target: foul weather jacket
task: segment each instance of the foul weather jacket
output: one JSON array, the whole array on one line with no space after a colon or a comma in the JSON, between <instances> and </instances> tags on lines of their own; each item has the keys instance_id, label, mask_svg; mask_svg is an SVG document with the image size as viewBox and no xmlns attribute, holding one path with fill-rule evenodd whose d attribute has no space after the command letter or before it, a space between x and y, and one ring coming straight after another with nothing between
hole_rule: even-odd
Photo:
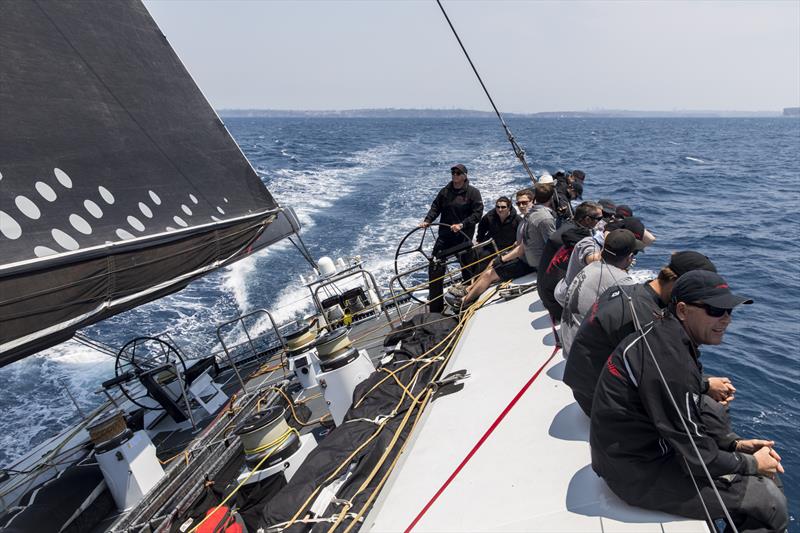
<instances>
[{"instance_id":1,"label":"foul weather jacket","mask_svg":"<svg viewBox=\"0 0 800 533\"><path fill-rule=\"evenodd\" d=\"M430 209L425 217L424 221L431 224L438 216L442 224L463 224L462 231L469 239L473 238L475 227L479 222L483 213L483 202L479 190L470 185L468 178L460 189L455 189L451 181L441 189L432 203ZM458 233L452 234L449 230L440 228L439 239L446 241L456 241Z\"/></svg>"},{"instance_id":2,"label":"foul weather jacket","mask_svg":"<svg viewBox=\"0 0 800 533\"><path fill-rule=\"evenodd\" d=\"M587 416L591 416L591 406L596 384L602 369L608 358L621 341L636 330L631 308L632 303L641 326L648 328L655 319L663 316L663 304L658 296L648 283L635 285L616 286L604 292L595 303L587 317L580 326L572 342L566 363L563 380L571 388L578 403Z\"/></svg>"},{"instance_id":3,"label":"foul weather jacket","mask_svg":"<svg viewBox=\"0 0 800 533\"><path fill-rule=\"evenodd\" d=\"M493 239L498 249L503 250L515 244L517 229L522 219L518 213L510 206L512 213L502 222L495 209L490 210L481 219L477 228L477 242L483 242L489 239Z\"/></svg>"},{"instance_id":4,"label":"foul weather jacket","mask_svg":"<svg viewBox=\"0 0 800 533\"><path fill-rule=\"evenodd\" d=\"M758 472L754 456L725 450L707 431L701 417L702 393L702 376L698 350L686 333L681 323L672 314L656 321L641 334L637 332L625 338L606 361L597 384L592 409L590 437L593 468L621 498L634 505L647 496L656 479L672 476L676 470L685 469L684 459L691 474L698 479L704 477L701 461L714 478L731 474L754 475ZM676 412L656 369L655 358L680 412ZM681 422L681 414L699 451L699 457L695 452Z\"/></svg>"}]
</instances>

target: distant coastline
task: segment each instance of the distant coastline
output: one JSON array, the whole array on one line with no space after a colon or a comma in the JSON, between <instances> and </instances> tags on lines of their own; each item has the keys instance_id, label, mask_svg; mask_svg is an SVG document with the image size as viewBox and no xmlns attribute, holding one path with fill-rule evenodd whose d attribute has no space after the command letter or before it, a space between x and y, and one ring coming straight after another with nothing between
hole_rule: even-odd
<instances>
[{"instance_id":1,"label":"distant coastline","mask_svg":"<svg viewBox=\"0 0 800 533\"><path fill-rule=\"evenodd\" d=\"M493 112L464 109L408 109L385 108L381 109L311 110L235 109L221 109L217 112L224 118L248 117L271 118L440 118L489 118L495 116ZM776 111L694 111L685 110L665 111L607 110L593 110L591 111L560 111L529 113L504 113L504 117L515 118L686 118L743 118L788 116L784 110Z\"/></svg>"}]
</instances>

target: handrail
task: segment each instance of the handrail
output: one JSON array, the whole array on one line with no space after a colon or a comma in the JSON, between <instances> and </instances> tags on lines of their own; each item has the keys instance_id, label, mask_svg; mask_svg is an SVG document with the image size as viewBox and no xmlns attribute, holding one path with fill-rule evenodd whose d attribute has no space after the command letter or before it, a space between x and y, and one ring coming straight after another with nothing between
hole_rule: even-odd
<instances>
[{"instance_id":1,"label":"handrail","mask_svg":"<svg viewBox=\"0 0 800 533\"><path fill-rule=\"evenodd\" d=\"M258 309L246 314L230 320L219 325L216 330L217 336L225 352L227 359L234 371L244 393L245 389L245 384L225 342L221 334L222 329L231 324L238 322L242 322L242 326L254 355L258 353L245 323L244 319L257 314L266 314L272 325L273 330L281 345L283 350L281 355L282 365L284 372L284 376L286 376L285 357L287 346L285 340L281 334L280 329L271 313L265 309Z\"/></svg>"},{"instance_id":2,"label":"handrail","mask_svg":"<svg viewBox=\"0 0 800 533\"><path fill-rule=\"evenodd\" d=\"M379 303L371 305L376 305L380 307L386 316L388 322L392 321L386 306L381 304L382 300L382 295L373 274L364 269L360 264L349 268L345 271L332 276L324 281L316 281L308 285L316 307L325 322L326 328L331 326L322 306L321 302L318 297L318 293L322 288L330 286L341 280L358 275L368 277L378 299ZM312 291L311 287L314 285L318 285Z\"/></svg>"}]
</instances>

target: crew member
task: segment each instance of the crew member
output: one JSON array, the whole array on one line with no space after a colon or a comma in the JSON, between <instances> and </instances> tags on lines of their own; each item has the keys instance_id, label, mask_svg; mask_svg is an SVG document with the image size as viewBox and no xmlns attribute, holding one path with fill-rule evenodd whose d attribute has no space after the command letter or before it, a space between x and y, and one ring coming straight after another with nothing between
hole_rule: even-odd
<instances>
[{"instance_id":1,"label":"crew member","mask_svg":"<svg viewBox=\"0 0 800 533\"><path fill-rule=\"evenodd\" d=\"M439 191L423 221L420 223L420 227L427 227L439 217L442 224L450 224L449 228L440 227L432 252L434 258L429 267L429 308L431 312L441 312L443 308L442 296L443 288L441 277L445 274L446 268L445 263L448 256L457 254L462 270L462 279L466 282L471 276L471 269L463 268L471 263L473 256L469 251L476 226L480 220L483 213L483 203L480 192L470 184L467 175L467 168L462 164L457 164L451 168L451 181Z\"/></svg>"},{"instance_id":2,"label":"crew member","mask_svg":"<svg viewBox=\"0 0 800 533\"><path fill-rule=\"evenodd\" d=\"M477 228L477 235L476 239L479 244L489 240L493 240L497 249L507 251L516 241L516 235L518 227L522 219L517 213L512 204L512 202L507 196L501 196L495 203L495 208L486 213L481 219ZM479 272L483 270L487 265L482 263L482 267L475 269Z\"/></svg>"},{"instance_id":3,"label":"crew member","mask_svg":"<svg viewBox=\"0 0 800 533\"><path fill-rule=\"evenodd\" d=\"M518 278L534 271L547 238L555 229L555 217L551 207L551 201L554 190L552 183L537 183L533 192L527 189L517 193L517 205L526 211L532 202L533 207L525 216L523 223L519 226L516 246L508 253L499 255L471 286L463 298L453 297L447 301L455 308L461 308L470 303L486 290L493 283L500 280L504 281Z\"/></svg>"},{"instance_id":4,"label":"crew member","mask_svg":"<svg viewBox=\"0 0 800 533\"><path fill-rule=\"evenodd\" d=\"M722 519L724 513L705 474L706 468L739 531L785 531L788 525L787 503L777 474L784 471L773 441L757 439L736 440L726 446L709 435L701 419L702 375L698 347L703 344L716 345L721 343L735 307L750 300L732 293L726 281L714 272L695 270L682 275L675 284L666 316L649 327L625 338L608 359L601 373L593 401L590 436L593 469L621 499L632 505L698 519L706 519L706 508L712 519Z\"/></svg>"},{"instance_id":5,"label":"crew member","mask_svg":"<svg viewBox=\"0 0 800 533\"><path fill-rule=\"evenodd\" d=\"M590 264L577 275L568 288L561 323L560 337L564 354L569 357L571 343L582 321L589 313L599 297L607 289L614 285L630 285L634 283L627 273L636 254L644 248L643 243L630 231L623 228L609 232L605 239L600 261Z\"/></svg>"},{"instance_id":6,"label":"crew member","mask_svg":"<svg viewBox=\"0 0 800 533\"><path fill-rule=\"evenodd\" d=\"M554 290L559 280L564 276L572 248L581 239L592 234L592 229L602 217L601 207L597 203L591 202L583 202L576 208L574 219L564 223L551 235L543 249L537 272L537 291L543 304L548 311L554 324L558 324L561 320L562 306L554 299Z\"/></svg>"}]
</instances>

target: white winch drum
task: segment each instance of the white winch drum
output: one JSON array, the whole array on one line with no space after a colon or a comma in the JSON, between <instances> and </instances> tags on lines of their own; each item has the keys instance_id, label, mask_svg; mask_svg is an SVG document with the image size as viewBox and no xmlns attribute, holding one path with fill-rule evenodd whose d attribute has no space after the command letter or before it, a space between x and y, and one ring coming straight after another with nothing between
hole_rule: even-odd
<instances>
[{"instance_id":1,"label":"white winch drum","mask_svg":"<svg viewBox=\"0 0 800 533\"><path fill-rule=\"evenodd\" d=\"M306 324L298 330L284 337L289 350L295 350L312 342L316 337L316 331L311 328L310 324Z\"/></svg>"},{"instance_id":2,"label":"white winch drum","mask_svg":"<svg viewBox=\"0 0 800 533\"><path fill-rule=\"evenodd\" d=\"M286 420L287 409L281 405L274 405L266 409L249 417L233 432L241 438L245 454L249 456L261 453L269 449L254 451L266 445L274 442L280 437L289 431L289 426Z\"/></svg>"},{"instance_id":3,"label":"white winch drum","mask_svg":"<svg viewBox=\"0 0 800 533\"><path fill-rule=\"evenodd\" d=\"M349 330L343 327L334 330L325 334L318 338L315 344L319 357L321 361L335 356L350 347L352 343L348 336Z\"/></svg>"}]
</instances>

